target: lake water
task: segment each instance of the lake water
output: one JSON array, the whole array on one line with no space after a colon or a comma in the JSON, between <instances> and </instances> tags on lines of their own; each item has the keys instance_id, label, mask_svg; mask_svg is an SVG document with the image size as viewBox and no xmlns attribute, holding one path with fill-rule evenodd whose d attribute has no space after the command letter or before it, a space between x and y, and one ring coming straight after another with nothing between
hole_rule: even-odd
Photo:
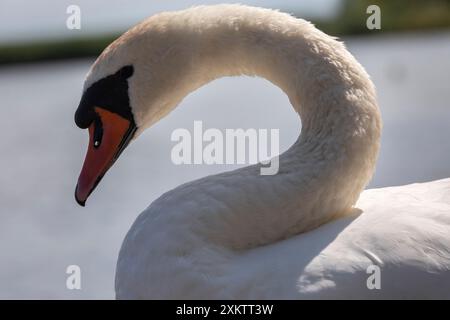
<instances>
[{"instance_id":1,"label":"lake water","mask_svg":"<svg viewBox=\"0 0 450 320\"><path fill-rule=\"evenodd\" d=\"M92 60L82 60L44 64L0 68L0 130L2 137L0 141L0 220L0 298L113 298L115 265L121 242L136 216L162 193L184 182L207 175L235 168L235 166L175 166L170 162L171 132L180 127L191 129L195 120L203 120L205 127L226 128L280 128L281 150L286 150L295 140L300 130L300 124L285 95L265 80L248 78L228 78L215 81L187 97L178 109L148 131L128 148L89 200L86 208L79 207L73 199L74 188L84 157L87 140L87 132L77 129L73 121L73 114L79 101L83 80ZM450 177L450 33L364 38L353 38L346 41L348 48L367 69L377 87L384 123L381 153L375 176L369 187L391 186ZM80 265L82 272L82 290L66 290L66 267L73 264Z\"/></svg>"}]
</instances>

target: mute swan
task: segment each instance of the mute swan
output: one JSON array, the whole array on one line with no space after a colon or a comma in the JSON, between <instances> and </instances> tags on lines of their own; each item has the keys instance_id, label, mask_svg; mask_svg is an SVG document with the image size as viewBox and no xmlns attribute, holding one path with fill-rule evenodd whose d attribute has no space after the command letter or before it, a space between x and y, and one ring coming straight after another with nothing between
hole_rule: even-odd
<instances>
[{"instance_id":1,"label":"mute swan","mask_svg":"<svg viewBox=\"0 0 450 320\"><path fill-rule=\"evenodd\" d=\"M302 121L302 132L296 143L279 157L279 173L272 176L259 174L260 164L190 182L164 194L150 205L137 219L126 236L119 255L116 273L116 298L254 298L258 299L335 298L450 298L450 180L365 191L359 196L373 174L378 152L382 125L373 85L365 71L342 44L305 21L276 11L239 5L197 6L183 11L162 13L151 17L131 29L109 46L96 61L87 76L81 101L75 115L76 125L89 129L90 140L86 157L76 188L76 200L82 205L103 176L131 140L173 110L187 94L216 78L243 74L267 78L285 92Z\"/></svg>"}]
</instances>

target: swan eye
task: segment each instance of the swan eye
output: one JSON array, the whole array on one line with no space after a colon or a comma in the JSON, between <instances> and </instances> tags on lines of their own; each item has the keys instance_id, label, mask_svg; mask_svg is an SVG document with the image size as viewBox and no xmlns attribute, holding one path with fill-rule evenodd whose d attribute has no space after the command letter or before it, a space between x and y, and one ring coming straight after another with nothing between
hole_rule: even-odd
<instances>
[{"instance_id":1,"label":"swan eye","mask_svg":"<svg viewBox=\"0 0 450 320\"><path fill-rule=\"evenodd\" d=\"M102 123L100 117L96 117L94 124L93 144L94 148L96 148L100 147L103 135L103 130Z\"/></svg>"}]
</instances>

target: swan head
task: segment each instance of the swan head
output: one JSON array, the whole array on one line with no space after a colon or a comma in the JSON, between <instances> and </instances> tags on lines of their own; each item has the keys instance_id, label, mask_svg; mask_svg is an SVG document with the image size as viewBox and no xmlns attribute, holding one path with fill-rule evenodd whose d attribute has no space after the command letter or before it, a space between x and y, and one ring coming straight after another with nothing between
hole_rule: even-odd
<instances>
[{"instance_id":1,"label":"swan head","mask_svg":"<svg viewBox=\"0 0 450 320\"><path fill-rule=\"evenodd\" d=\"M84 163L76 186L75 199L82 206L105 174L129 143L145 130L172 110L192 88L193 81L186 81L186 73L192 60L186 47L187 39L183 39L179 30L169 30L160 26L166 24L164 17L155 16L144 22L145 27L141 24L130 30L107 47L92 66L86 78L80 103L75 114L75 122L78 127L89 130L89 144Z\"/></svg>"},{"instance_id":2,"label":"swan head","mask_svg":"<svg viewBox=\"0 0 450 320\"><path fill-rule=\"evenodd\" d=\"M75 194L76 201L83 207L87 199L90 194L95 188L106 172L113 164L135 135L137 128L135 120L131 109L128 91L128 79L133 75L134 69L132 65L128 65L121 68L113 74L107 76L95 82L86 89L83 94L79 105L75 115L75 121L78 127L85 129L87 128L89 132L89 142L84 164L77 183Z\"/></svg>"}]
</instances>

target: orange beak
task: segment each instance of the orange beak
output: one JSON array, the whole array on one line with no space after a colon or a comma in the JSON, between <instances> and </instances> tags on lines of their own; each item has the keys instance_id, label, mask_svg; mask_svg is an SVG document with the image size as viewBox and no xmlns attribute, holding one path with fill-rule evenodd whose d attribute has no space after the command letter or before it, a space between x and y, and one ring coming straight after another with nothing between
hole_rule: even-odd
<instances>
[{"instance_id":1,"label":"orange beak","mask_svg":"<svg viewBox=\"0 0 450 320\"><path fill-rule=\"evenodd\" d=\"M102 178L131 140L136 130L136 128L133 123L117 114L101 108L95 107L94 109L98 117L89 127L89 143L87 153L85 159L78 181L75 192L75 197L78 204L84 206L87 199L98 184Z\"/></svg>"}]
</instances>

